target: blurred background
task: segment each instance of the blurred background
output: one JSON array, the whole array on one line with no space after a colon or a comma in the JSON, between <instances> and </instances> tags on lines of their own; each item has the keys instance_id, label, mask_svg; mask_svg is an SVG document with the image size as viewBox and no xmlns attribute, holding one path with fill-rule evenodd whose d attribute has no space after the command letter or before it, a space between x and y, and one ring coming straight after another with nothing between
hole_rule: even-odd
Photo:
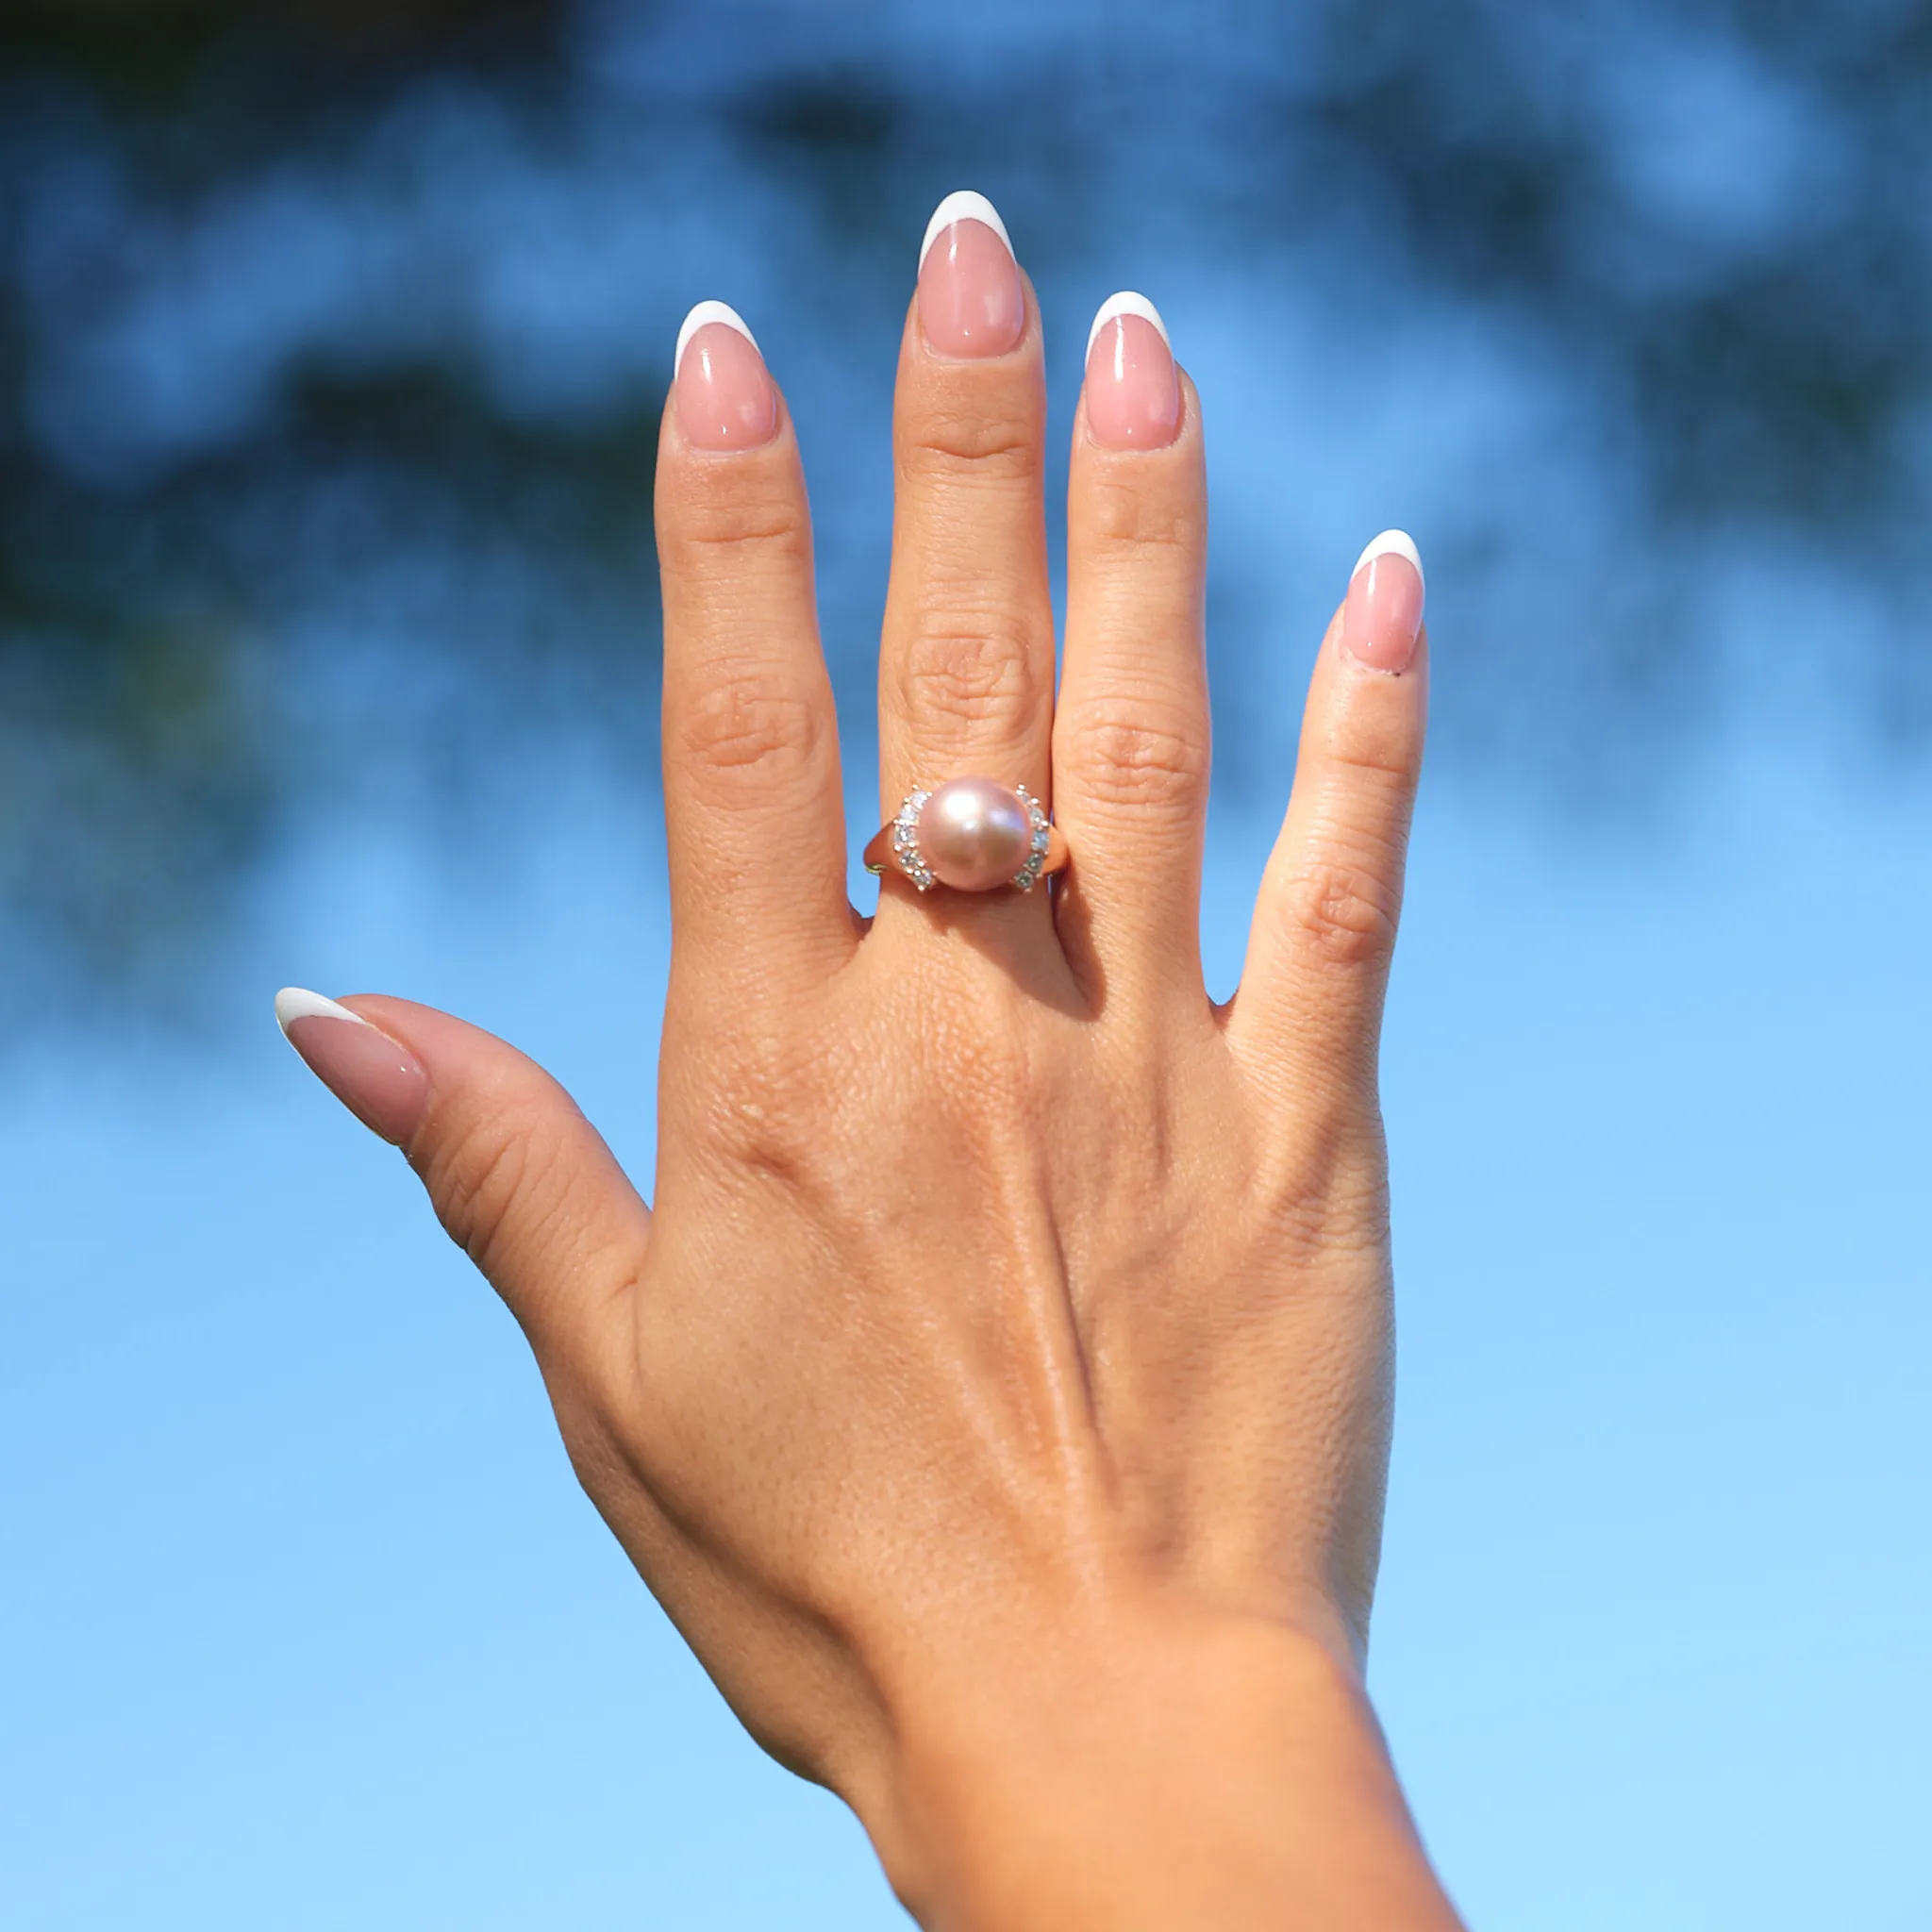
<instances>
[{"instance_id":1,"label":"blurred background","mask_svg":"<svg viewBox=\"0 0 1932 1932\"><path fill-rule=\"evenodd\" d=\"M708 295L744 311L787 391L808 454L855 833L873 821L871 682L888 547L890 377L925 215L954 187L992 195L1041 294L1060 446L1093 306L1122 285L1154 297L1204 395L1215 519L1210 647L1220 740L1204 939L1224 993L1288 782L1310 655L1363 541L1402 523L1428 563L1438 714L1387 1049L1404 1324L1401 1410L1372 1682L1432 1849L1478 1927L1918 1929L1932 1924L1927 1401L1931 924L1932 12L1917 0L1640 0L1534 9L1490 0L769 5L8 0L0 32L0 1911L25 1928L881 1927L903 1924L850 1820L745 1743L576 1491L513 1325L435 1229L401 1163L342 1116L278 1041L268 1006L277 984L396 991L458 1009L544 1058L645 1178L666 936L657 784L650 469L676 322Z\"/></svg>"}]
</instances>

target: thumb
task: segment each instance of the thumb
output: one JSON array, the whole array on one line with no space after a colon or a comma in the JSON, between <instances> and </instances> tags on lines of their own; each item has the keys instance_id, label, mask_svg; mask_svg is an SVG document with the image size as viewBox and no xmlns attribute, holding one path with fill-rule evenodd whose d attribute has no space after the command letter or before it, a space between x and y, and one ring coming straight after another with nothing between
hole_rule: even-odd
<instances>
[{"instance_id":1,"label":"thumb","mask_svg":"<svg viewBox=\"0 0 1932 1932\"><path fill-rule=\"evenodd\" d=\"M588 1373L608 1362L648 1239L649 1212L604 1141L558 1083L529 1058L492 1035L436 1009L386 996L357 995L345 1004L291 987L275 995L276 1019L295 1051L344 1106L379 1136L400 1148L425 1185L441 1224L497 1289L547 1368L558 1356Z\"/></svg>"}]
</instances>

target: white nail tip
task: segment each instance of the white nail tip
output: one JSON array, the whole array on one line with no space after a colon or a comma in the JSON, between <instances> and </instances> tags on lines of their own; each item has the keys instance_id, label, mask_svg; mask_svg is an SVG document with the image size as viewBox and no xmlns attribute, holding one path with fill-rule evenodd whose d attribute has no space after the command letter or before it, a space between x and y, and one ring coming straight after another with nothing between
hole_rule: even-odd
<instances>
[{"instance_id":1,"label":"white nail tip","mask_svg":"<svg viewBox=\"0 0 1932 1932\"><path fill-rule=\"evenodd\" d=\"M365 1025L371 1024L345 1007L331 999L308 990L288 986L277 992L275 999L275 1009L277 1023L286 1037L291 1026L297 1020L312 1017L329 1017Z\"/></svg>"},{"instance_id":2,"label":"white nail tip","mask_svg":"<svg viewBox=\"0 0 1932 1932\"><path fill-rule=\"evenodd\" d=\"M1145 320L1155 328L1171 350L1172 344L1167 328L1158 309L1146 297L1135 291L1124 291L1111 295L1100 305L1091 327L1087 346L1089 357L1103 325L1117 317L1130 315Z\"/></svg>"},{"instance_id":3,"label":"white nail tip","mask_svg":"<svg viewBox=\"0 0 1932 1932\"><path fill-rule=\"evenodd\" d=\"M1374 558L1385 554L1398 554L1407 558L1423 581L1425 593L1426 579L1417 547L1407 533L1400 529L1391 529L1383 532L1371 541L1358 557L1350 573L1351 582L1363 567Z\"/></svg>"},{"instance_id":4,"label":"white nail tip","mask_svg":"<svg viewBox=\"0 0 1932 1932\"><path fill-rule=\"evenodd\" d=\"M955 191L943 198L931 216L921 245L919 259L921 269L935 241L947 227L965 220L977 220L994 231L1011 256L1014 252L1007 228L996 208L984 195L972 191Z\"/></svg>"},{"instance_id":5,"label":"white nail tip","mask_svg":"<svg viewBox=\"0 0 1932 1932\"><path fill-rule=\"evenodd\" d=\"M710 324L722 324L737 331L757 349L756 340L748 326L737 311L723 302L708 300L697 303L685 318L677 334L674 360L674 375L679 366L691 336L700 328Z\"/></svg>"}]
</instances>

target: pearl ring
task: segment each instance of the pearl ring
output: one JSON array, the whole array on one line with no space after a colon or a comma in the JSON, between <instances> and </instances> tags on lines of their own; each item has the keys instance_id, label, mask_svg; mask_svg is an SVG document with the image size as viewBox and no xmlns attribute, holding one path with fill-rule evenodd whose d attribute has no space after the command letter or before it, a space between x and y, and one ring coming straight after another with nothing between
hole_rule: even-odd
<instances>
[{"instance_id":1,"label":"pearl ring","mask_svg":"<svg viewBox=\"0 0 1932 1932\"><path fill-rule=\"evenodd\" d=\"M882 874L890 862L923 893L938 883L964 891L986 891L1004 885L1029 891L1042 875L1064 868L1070 857L1064 837L1051 824L1043 807L1022 787L1009 788L986 777L962 777L908 794L895 816L866 845L863 861L870 872Z\"/></svg>"}]
</instances>

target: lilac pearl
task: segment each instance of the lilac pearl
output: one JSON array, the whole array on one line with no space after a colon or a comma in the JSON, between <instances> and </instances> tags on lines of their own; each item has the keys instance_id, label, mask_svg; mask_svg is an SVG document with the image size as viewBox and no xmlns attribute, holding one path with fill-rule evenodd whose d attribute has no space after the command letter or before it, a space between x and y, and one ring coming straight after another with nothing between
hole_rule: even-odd
<instances>
[{"instance_id":1,"label":"lilac pearl","mask_svg":"<svg viewBox=\"0 0 1932 1932\"><path fill-rule=\"evenodd\" d=\"M1026 860L1032 829L1024 805L1013 791L989 779L968 777L946 782L934 791L920 810L917 828L920 852L938 881L960 891L980 891L1009 882Z\"/></svg>"}]
</instances>

